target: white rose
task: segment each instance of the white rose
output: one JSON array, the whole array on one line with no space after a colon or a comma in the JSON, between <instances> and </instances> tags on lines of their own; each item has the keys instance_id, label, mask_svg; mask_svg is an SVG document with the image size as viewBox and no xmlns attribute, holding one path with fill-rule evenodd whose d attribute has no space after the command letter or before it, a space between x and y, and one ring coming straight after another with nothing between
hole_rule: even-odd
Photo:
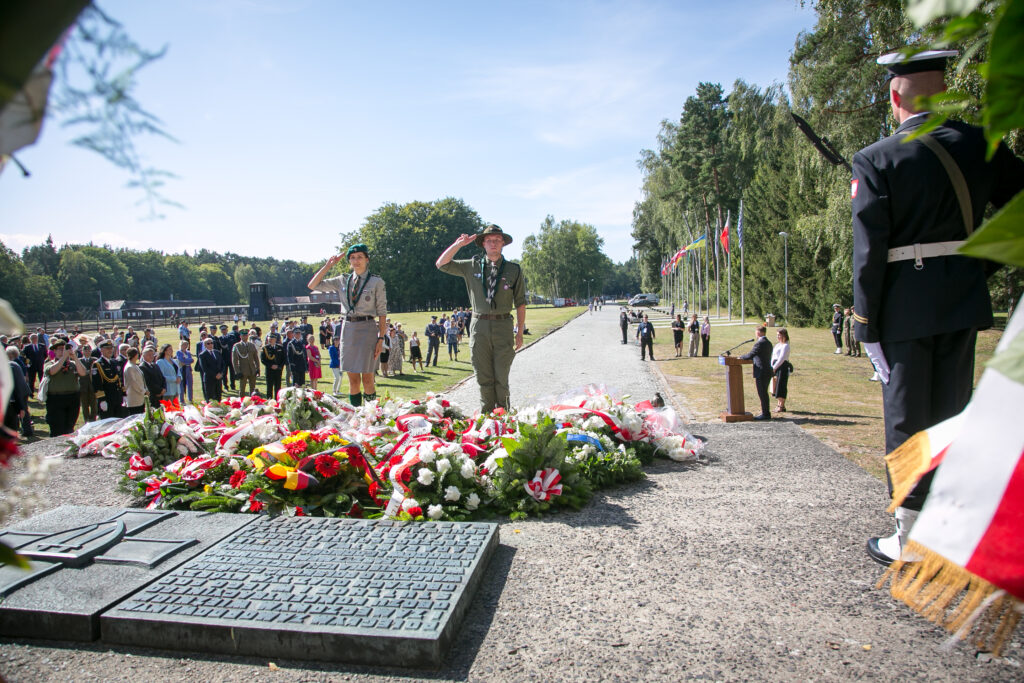
<instances>
[{"instance_id":1,"label":"white rose","mask_svg":"<svg viewBox=\"0 0 1024 683\"><path fill-rule=\"evenodd\" d=\"M471 493L467 498L465 503L465 507L469 510L476 510L480 504L480 500L479 496L475 493Z\"/></svg>"},{"instance_id":2,"label":"white rose","mask_svg":"<svg viewBox=\"0 0 1024 683\"><path fill-rule=\"evenodd\" d=\"M425 486L429 486L434 482L435 476L433 472L426 467L420 469L417 479L419 483Z\"/></svg>"},{"instance_id":3,"label":"white rose","mask_svg":"<svg viewBox=\"0 0 1024 683\"><path fill-rule=\"evenodd\" d=\"M443 510L441 505L431 505L428 507L427 514L430 520L436 520L440 519L443 515Z\"/></svg>"},{"instance_id":4,"label":"white rose","mask_svg":"<svg viewBox=\"0 0 1024 683\"><path fill-rule=\"evenodd\" d=\"M453 486L448 486L445 490L445 500L449 501L456 502L461 498L461 493L457 486L451 485Z\"/></svg>"},{"instance_id":5,"label":"white rose","mask_svg":"<svg viewBox=\"0 0 1024 683\"><path fill-rule=\"evenodd\" d=\"M420 461L427 464L431 463L435 461L436 455L432 448L432 446L428 444L422 444L419 450Z\"/></svg>"},{"instance_id":6,"label":"white rose","mask_svg":"<svg viewBox=\"0 0 1024 683\"><path fill-rule=\"evenodd\" d=\"M408 498L403 501L401 506L403 511L407 511L411 508L419 506L419 503L413 498Z\"/></svg>"},{"instance_id":7,"label":"white rose","mask_svg":"<svg viewBox=\"0 0 1024 683\"><path fill-rule=\"evenodd\" d=\"M450 461L446 459L441 459L437 461L436 466L439 475L443 476L450 470L452 466Z\"/></svg>"},{"instance_id":8,"label":"white rose","mask_svg":"<svg viewBox=\"0 0 1024 683\"><path fill-rule=\"evenodd\" d=\"M476 473L476 469L474 464L472 460L466 459L463 463L461 467L460 474L465 479L473 479Z\"/></svg>"}]
</instances>

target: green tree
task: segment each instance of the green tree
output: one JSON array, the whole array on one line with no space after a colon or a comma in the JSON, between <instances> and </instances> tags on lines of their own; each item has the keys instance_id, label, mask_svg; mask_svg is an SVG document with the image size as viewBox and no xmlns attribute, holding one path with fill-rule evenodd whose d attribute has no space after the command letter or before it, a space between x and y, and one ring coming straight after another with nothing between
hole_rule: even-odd
<instances>
[{"instance_id":1,"label":"green tree","mask_svg":"<svg viewBox=\"0 0 1024 683\"><path fill-rule=\"evenodd\" d=\"M524 240L522 265L530 290L552 297L569 297L581 298L601 292L612 265L611 261L601 250L604 243L593 226L565 219L556 223L554 217L549 215L542 223L538 234L529 236Z\"/></svg>"},{"instance_id":2,"label":"green tree","mask_svg":"<svg viewBox=\"0 0 1024 683\"><path fill-rule=\"evenodd\" d=\"M222 266L218 264L207 263L198 267L198 276L204 283L210 297L218 304L230 304L238 301L238 292L234 282L227 274Z\"/></svg>"},{"instance_id":3,"label":"green tree","mask_svg":"<svg viewBox=\"0 0 1024 683\"><path fill-rule=\"evenodd\" d=\"M104 264L85 253L70 248L62 249L58 278L64 310L73 311L87 309L95 310L98 306L101 293L98 284L99 279L108 280L112 277L111 271Z\"/></svg>"},{"instance_id":4,"label":"green tree","mask_svg":"<svg viewBox=\"0 0 1024 683\"><path fill-rule=\"evenodd\" d=\"M233 278L239 302L243 302L248 301L249 293L249 285L255 281L255 270L251 264L247 263L243 263L236 267L234 271Z\"/></svg>"},{"instance_id":5,"label":"green tree","mask_svg":"<svg viewBox=\"0 0 1024 683\"><path fill-rule=\"evenodd\" d=\"M48 235L44 244L25 248L22 252L22 261L28 270L32 273L54 279L57 277L60 262L60 258L53 242L52 235Z\"/></svg>"}]
</instances>

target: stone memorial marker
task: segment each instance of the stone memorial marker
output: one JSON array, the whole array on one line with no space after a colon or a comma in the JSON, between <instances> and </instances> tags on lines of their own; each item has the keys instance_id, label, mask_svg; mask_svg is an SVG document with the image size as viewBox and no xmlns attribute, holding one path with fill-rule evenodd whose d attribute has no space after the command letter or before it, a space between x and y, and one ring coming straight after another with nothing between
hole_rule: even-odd
<instances>
[{"instance_id":1,"label":"stone memorial marker","mask_svg":"<svg viewBox=\"0 0 1024 683\"><path fill-rule=\"evenodd\" d=\"M394 666L439 666L498 542L497 525L478 523L409 523L339 519L262 517L164 576L100 617L102 640L109 643L299 659L332 660Z\"/></svg>"}]
</instances>

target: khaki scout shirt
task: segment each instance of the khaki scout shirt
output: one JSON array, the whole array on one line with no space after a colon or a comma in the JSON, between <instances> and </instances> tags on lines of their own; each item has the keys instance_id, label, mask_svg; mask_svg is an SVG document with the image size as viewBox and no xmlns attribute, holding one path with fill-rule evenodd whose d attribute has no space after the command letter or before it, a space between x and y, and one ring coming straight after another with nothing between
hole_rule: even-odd
<instances>
[{"instance_id":1,"label":"khaki scout shirt","mask_svg":"<svg viewBox=\"0 0 1024 683\"><path fill-rule=\"evenodd\" d=\"M362 286L363 278L357 278L353 272L336 277L323 280L318 288L322 291L339 291L342 313L348 316L370 316L379 317L387 314L387 304L385 282L379 276L368 273L363 277L370 277L364 290ZM349 295L350 287L353 296L362 289L362 293L354 306L350 307Z\"/></svg>"},{"instance_id":2,"label":"khaki scout shirt","mask_svg":"<svg viewBox=\"0 0 1024 683\"><path fill-rule=\"evenodd\" d=\"M474 315L495 315L508 314L515 308L526 305L524 278L519 264L505 260L505 266L498 281L495 291L493 309L486 298L486 281L481 269L486 258L481 255L467 260L453 260L439 267L440 270L449 274L463 277L466 283Z\"/></svg>"}]
</instances>

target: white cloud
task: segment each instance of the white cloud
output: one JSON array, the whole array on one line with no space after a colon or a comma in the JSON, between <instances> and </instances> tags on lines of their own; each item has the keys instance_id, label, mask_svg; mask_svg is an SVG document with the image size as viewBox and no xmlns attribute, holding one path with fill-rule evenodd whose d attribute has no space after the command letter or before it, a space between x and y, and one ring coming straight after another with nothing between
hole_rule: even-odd
<instances>
[{"instance_id":1,"label":"white cloud","mask_svg":"<svg viewBox=\"0 0 1024 683\"><path fill-rule=\"evenodd\" d=\"M44 234L16 233L8 234L0 233L0 241L13 251L18 252L27 247L43 244L46 240L48 235Z\"/></svg>"}]
</instances>

